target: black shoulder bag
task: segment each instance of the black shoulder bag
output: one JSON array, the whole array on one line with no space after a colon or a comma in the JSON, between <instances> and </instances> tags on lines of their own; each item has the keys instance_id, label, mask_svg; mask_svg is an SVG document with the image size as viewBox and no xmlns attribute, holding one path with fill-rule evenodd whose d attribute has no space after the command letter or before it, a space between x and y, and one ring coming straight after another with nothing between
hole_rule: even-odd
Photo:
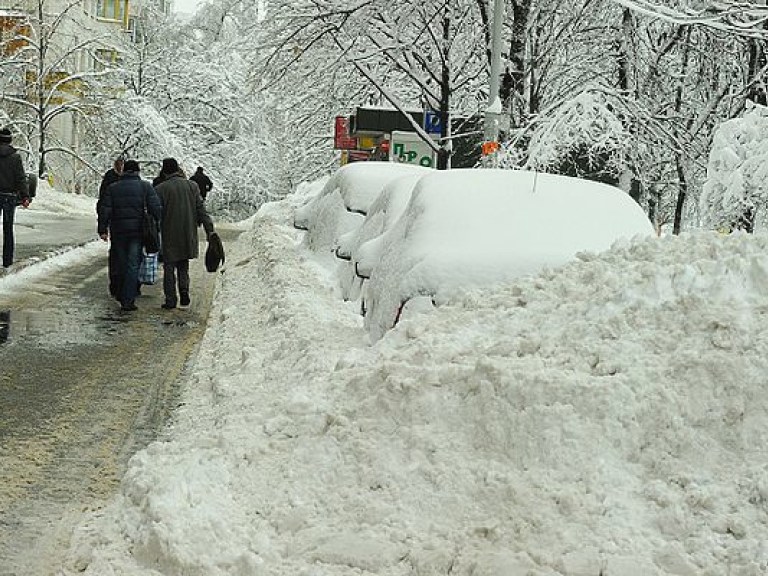
<instances>
[{"instance_id":1,"label":"black shoulder bag","mask_svg":"<svg viewBox=\"0 0 768 576\"><path fill-rule=\"evenodd\" d=\"M144 249L147 254L152 254L160 252L160 237L157 223L154 217L149 213L147 201L147 192L145 187L144 200L144 206L142 228L142 242Z\"/></svg>"}]
</instances>

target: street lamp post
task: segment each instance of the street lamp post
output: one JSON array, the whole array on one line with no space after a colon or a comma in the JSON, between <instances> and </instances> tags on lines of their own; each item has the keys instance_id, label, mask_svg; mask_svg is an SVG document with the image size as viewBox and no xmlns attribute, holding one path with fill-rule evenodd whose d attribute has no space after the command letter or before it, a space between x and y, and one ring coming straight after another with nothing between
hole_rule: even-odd
<instances>
[{"instance_id":1,"label":"street lamp post","mask_svg":"<svg viewBox=\"0 0 768 576\"><path fill-rule=\"evenodd\" d=\"M502 111L502 104L499 96L501 67L501 47L504 13L504 0L494 0L491 48L491 63L489 87L489 99L485 114L484 135L485 139L484 154L493 154L498 147L499 123Z\"/></svg>"}]
</instances>

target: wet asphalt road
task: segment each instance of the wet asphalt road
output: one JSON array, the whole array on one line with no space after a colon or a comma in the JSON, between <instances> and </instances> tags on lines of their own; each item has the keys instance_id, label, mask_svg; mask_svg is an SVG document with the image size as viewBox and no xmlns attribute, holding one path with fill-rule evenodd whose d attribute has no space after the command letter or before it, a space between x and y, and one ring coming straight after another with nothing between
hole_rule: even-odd
<instances>
[{"instance_id":1,"label":"wet asphalt road","mask_svg":"<svg viewBox=\"0 0 768 576\"><path fill-rule=\"evenodd\" d=\"M98 508L116 492L129 457L158 436L178 402L178 388L187 362L195 352L204 331L217 275L205 272L202 258L191 262L192 306L187 310L161 311L162 286L144 287L135 313L123 313L107 294L106 255L53 274L18 292L0 295L0 576L43 576L54 574L70 541L71 530L84 511Z\"/></svg>"}]
</instances>

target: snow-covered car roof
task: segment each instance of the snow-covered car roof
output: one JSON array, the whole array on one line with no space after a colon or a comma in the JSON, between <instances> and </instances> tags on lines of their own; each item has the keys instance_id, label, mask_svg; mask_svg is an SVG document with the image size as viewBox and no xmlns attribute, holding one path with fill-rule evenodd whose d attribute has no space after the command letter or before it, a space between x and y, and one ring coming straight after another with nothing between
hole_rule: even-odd
<instances>
[{"instance_id":1,"label":"snow-covered car roof","mask_svg":"<svg viewBox=\"0 0 768 576\"><path fill-rule=\"evenodd\" d=\"M391 327L402 304L416 295L430 295L439 302L463 288L500 283L568 262L580 251L605 251L619 238L654 235L654 229L640 207L623 191L605 184L557 175L525 171L468 169L433 172L420 179L401 218L382 240L380 260L372 272L368 288L366 324L375 340Z\"/></svg>"},{"instance_id":2,"label":"snow-covered car roof","mask_svg":"<svg viewBox=\"0 0 768 576\"><path fill-rule=\"evenodd\" d=\"M317 196L295 211L294 225L309 232L308 245L316 250L334 248L342 235L353 231L362 224L365 215L384 187L392 180L410 174L429 174L432 170L423 167L386 162L360 162L342 166L329 178Z\"/></svg>"},{"instance_id":3,"label":"snow-covered car roof","mask_svg":"<svg viewBox=\"0 0 768 576\"><path fill-rule=\"evenodd\" d=\"M359 251L364 243L379 236L391 227L399 218L404 211L409 201L415 185L421 177L425 175L424 171L419 171L412 174L397 177L386 184L369 208L363 223L356 231L347 234L340 239L339 246L340 257L357 261Z\"/></svg>"}]
</instances>

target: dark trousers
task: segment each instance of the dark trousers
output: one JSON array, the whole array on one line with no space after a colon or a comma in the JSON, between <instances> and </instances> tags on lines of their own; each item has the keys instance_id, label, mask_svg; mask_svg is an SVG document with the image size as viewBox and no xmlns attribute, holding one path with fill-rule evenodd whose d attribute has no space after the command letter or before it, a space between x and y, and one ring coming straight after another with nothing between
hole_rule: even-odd
<instances>
[{"instance_id":1,"label":"dark trousers","mask_svg":"<svg viewBox=\"0 0 768 576\"><path fill-rule=\"evenodd\" d=\"M112 245L109 247L108 264L109 292L111 296L120 301L121 295L122 284L119 265L117 261L116 253Z\"/></svg>"},{"instance_id":2,"label":"dark trousers","mask_svg":"<svg viewBox=\"0 0 768 576\"><path fill-rule=\"evenodd\" d=\"M138 273L141 255L142 244L140 239L117 239L113 238L111 248L114 253L114 264L116 264L119 278L119 299L122 305L125 306L133 304L137 296L138 278Z\"/></svg>"},{"instance_id":3,"label":"dark trousers","mask_svg":"<svg viewBox=\"0 0 768 576\"><path fill-rule=\"evenodd\" d=\"M177 305L177 293L176 289L178 280L178 291L179 295L189 295L190 280L189 275L189 260L181 260L174 262L163 261L163 286L166 304Z\"/></svg>"},{"instance_id":4,"label":"dark trousers","mask_svg":"<svg viewBox=\"0 0 768 576\"><path fill-rule=\"evenodd\" d=\"M2 215L3 237L2 266L7 267L13 263L14 251L14 233L13 229L16 206L16 198L5 198L0 194L0 212Z\"/></svg>"}]
</instances>

